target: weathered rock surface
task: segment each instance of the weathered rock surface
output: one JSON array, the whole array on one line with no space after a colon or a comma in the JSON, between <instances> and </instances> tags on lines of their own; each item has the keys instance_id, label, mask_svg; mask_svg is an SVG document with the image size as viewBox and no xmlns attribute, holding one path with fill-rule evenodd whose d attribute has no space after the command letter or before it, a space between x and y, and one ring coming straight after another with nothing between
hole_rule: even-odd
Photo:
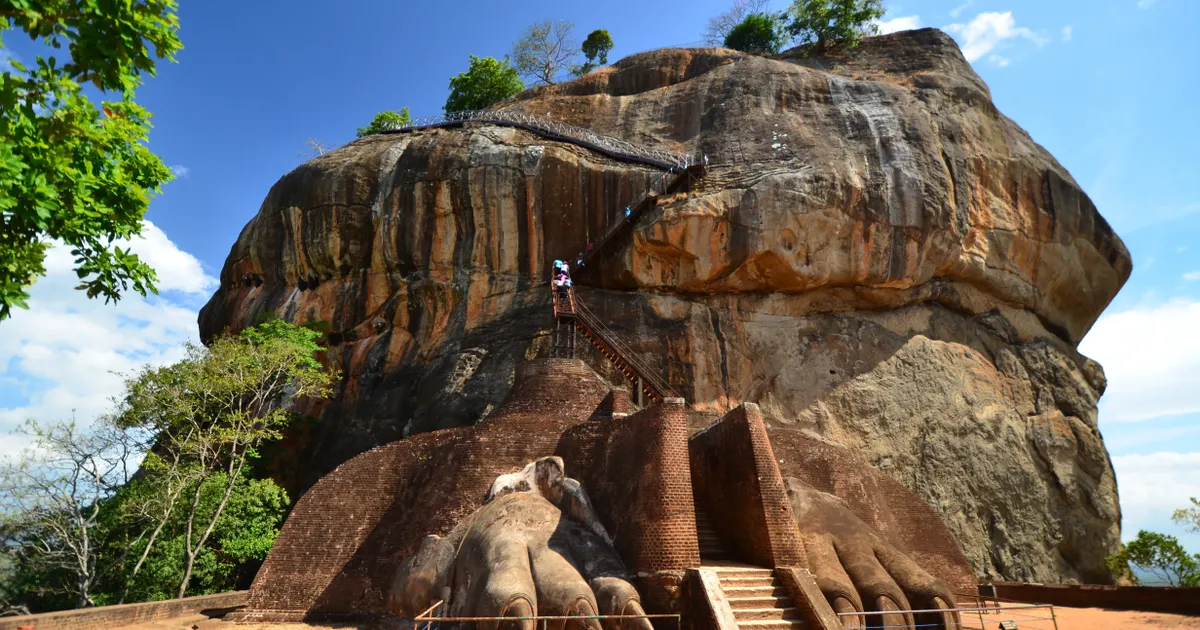
<instances>
[{"instance_id":1,"label":"weathered rock surface","mask_svg":"<svg viewBox=\"0 0 1200 630\"><path fill-rule=\"evenodd\" d=\"M697 409L715 414L745 401L758 402L777 431L801 431L847 446L923 497L942 513L979 575L1042 581L1107 581L1103 558L1116 549L1120 519L1114 475L1097 427L1096 403L1105 386L1101 367L1076 352L1076 345L1131 273L1129 253L1065 169L992 105L987 88L946 35L930 29L869 39L853 53L817 59L786 54L774 60L717 49L664 50L638 55L575 81L526 93L506 107L537 113L640 144L708 155L712 172L694 191L662 200L601 270L582 278L584 299ZM547 277L552 259L573 256L643 195L660 173L510 128L475 127L368 137L306 163L280 180L235 244L221 276L221 287L200 315L202 336L245 326L265 311L330 326L328 362L345 373L333 402L312 410L321 420L293 432L276 464L292 487L305 487L355 453L411 433L475 423L505 397L516 362L545 350L550 322Z\"/></svg>"}]
</instances>

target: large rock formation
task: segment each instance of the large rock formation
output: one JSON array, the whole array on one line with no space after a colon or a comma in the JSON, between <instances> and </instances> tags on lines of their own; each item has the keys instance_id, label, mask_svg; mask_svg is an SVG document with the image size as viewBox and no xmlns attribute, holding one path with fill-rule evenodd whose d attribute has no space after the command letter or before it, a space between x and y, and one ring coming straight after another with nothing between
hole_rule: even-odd
<instances>
[{"instance_id":1,"label":"large rock formation","mask_svg":"<svg viewBox=\"0 0 1200 630\"><path fill-rule=\"evenodd\" d=\"M943 516L980 576L1039 581L1108 581L1104 559L1118 544L1120 514L1113 470L1097 427L1096 403L1106 384L1101 367L1077 352L1076 345L1131 273L1129 253L1066 170L993 105L987 88L945 34L929 29L870 38L853 52L815 59L791 53L772 59L717 49L662 50L634 56L575 81L528 92L503 107L543 115L639 144L707 155L711 173L690 192L665 198L585 283L582 298L697 410L714 416L743 402L758 402L775 432L796 430L851 449L927 500ZM545 350L550 322L547 277L552 259L570 257L596 238L662 177L661 172L513 128L477 125L364 138L306 163L281 179L238 239L221 274L221 287L200 315L202 336L251 324L263 311L329 326L327 361L345 373L333 401L312 410L321 420L295 429L275 461L281 477L300 489L354 454L408 434L476 423L506 396L516 363Z\"/></svg>"}]
</instances>

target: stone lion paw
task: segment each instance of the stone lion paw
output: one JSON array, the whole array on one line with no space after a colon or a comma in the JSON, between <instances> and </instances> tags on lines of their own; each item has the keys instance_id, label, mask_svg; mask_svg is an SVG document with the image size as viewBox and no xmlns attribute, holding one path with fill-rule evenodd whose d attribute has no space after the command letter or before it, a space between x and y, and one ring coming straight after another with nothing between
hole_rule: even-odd
<instances>
[{"instance_id":1,"label":"stone lion paw","mask_svg":"<svg viewBox=\"0 0 1200 630\"><path fill-rule=\"evenodd\" d=\"M391 587L388 604L395 614L413 618L438 600L447 602L446 617L496 617L644 615L642 605L607 532L595 515L581 485L564 475L562 459L548 456L529 464L520 472L499 477L488 492L484 505L460 522L446 537L428 536L417 553L401 565ZM601 620L594 619L550 620L544 625L554 629L572 628L652 630L647 619ZM542 625L531 619L480 622L480 629L491 630L499 627L526 630Z\"/></svg>"},{"instance_id":2,"label":"stone lion paw","mask_svg":"<svg viewBox=\"0 0 1200 630\"><path fill-rule=\"evenodd\" d=\"M839 498L817 490L795 478L785 478L787 492L803 537L810 570L824 595L847 628L883 627L892 628L959 628L959 616L948 609L955 608L955 598L944 582L935 578L881 537L865 523ZM910 610L946 611L911 614Z\"/></svg>"}]
</instances>

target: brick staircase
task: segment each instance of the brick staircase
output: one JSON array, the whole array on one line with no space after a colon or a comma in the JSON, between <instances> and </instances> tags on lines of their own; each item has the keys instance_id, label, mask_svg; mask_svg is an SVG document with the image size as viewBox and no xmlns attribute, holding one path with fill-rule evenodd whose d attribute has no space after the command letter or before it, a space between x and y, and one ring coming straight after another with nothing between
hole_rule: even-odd
<instances>
[{"instance_id":1,"label":"brick staircase","mask_svg":"<svg viewBox=\"0 0 1200 630\"><path fill-rule=\"evenodd\" d=\"M743 630L800 630L805 627L800 609L794 605L790 592L776 577L771 569L749 566L730 565L710 567L718 574L721 588L731 608L739 628Z\"/></svg>"},{"instance_id":2,"label":"brick staircase","mask_svg":"<svg viewBox=\"0 0 1200 630\"><path fill-rule=\"evenodd\" d=\"M705 512L696 507L695 516L698 539L702 563L709 561L730 561L734 559L724 547Z\"/></svg>"}]
</instances>

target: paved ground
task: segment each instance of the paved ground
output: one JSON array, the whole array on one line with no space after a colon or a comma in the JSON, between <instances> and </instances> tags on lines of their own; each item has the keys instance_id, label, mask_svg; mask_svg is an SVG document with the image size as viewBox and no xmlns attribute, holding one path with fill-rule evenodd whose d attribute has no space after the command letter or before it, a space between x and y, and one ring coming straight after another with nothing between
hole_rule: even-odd
<instances>
[{"instance_id":1,"label":"paved ground","mask_svg":"<svg viewBox=\"0 0 1200 630\"><path fill-rule=\"evenodd\" d=\"M1200 617L1192 617L1166 614L1055 607L1058 630L1185 630L1200 629ZM118 630L190 630L195 627L201 630L411 630L411 625L405 624L369 625L353 624L319 625L301 624L234 624L198 615L190 617L183 617L123 628ZM1027 618L1017 618L1018 630L1053 630L1054 626L1046 614L1031 613L1024 613ZM985 618L985 630L995 630L999 625L999 617ZM978 617L964 620L964 630L980 628Z\"/></svg>"}]
</instances>

